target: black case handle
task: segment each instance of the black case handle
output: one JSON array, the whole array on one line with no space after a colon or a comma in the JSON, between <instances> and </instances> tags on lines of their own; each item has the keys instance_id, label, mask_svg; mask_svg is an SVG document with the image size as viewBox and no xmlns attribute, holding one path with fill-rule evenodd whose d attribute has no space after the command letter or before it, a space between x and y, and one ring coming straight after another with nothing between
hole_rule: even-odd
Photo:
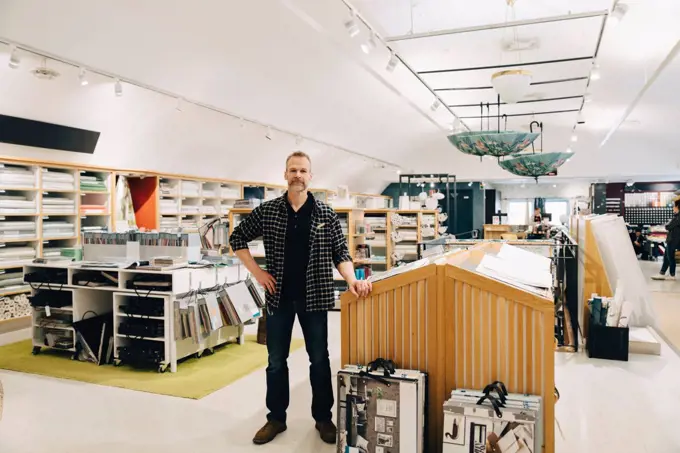
<instances>
[{"instance_id":1,"label":"black case handle","mask_svg":"<svg viewBox=\"0 0 680 453\"><path fill-rule=\"evenodd\" d=\"M492 383L487 385L483 390L484 394L488 395L495 390L498 395L499 400L500 398L501 405L504 405L507 399L505 395L508 395L507 389L503 383L499 381L495 381Z\"/></svg>"},{"instance_id":2,"label":"black case handle","mask_svg":"<svg viewBox=\"0 0 680 453\"><path fill-rule=\"evenodd\" d=\"M482 403L486 400L488 400L491 404L498 418L502 418L503 415L501 411L497 399L492 396L488 394L486 394L478 400L476 404L478 405L482 405Z\"/></svg>"}]
</instances>

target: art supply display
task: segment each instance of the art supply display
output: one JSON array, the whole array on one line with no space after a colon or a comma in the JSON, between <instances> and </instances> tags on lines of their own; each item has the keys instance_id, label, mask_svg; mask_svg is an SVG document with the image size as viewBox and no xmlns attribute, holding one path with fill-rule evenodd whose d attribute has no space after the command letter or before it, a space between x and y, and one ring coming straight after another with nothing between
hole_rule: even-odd
<instances>
[{"instance_id":1,"label":"art supply display","mask_svg":"<svg viewBox=\"0 0 680 453\"><path fill-rule=\"evenodd\" d=\"M425 374L415 370L407 370L373 367L370 363L368 367L346 366L337 373L337 422L338 432L337 453L351 452L392 453L420 453L424 451L424 418L426 386ZM377 359L374 363L380 363L383 359Z\"/></svg>"}]
</instances>

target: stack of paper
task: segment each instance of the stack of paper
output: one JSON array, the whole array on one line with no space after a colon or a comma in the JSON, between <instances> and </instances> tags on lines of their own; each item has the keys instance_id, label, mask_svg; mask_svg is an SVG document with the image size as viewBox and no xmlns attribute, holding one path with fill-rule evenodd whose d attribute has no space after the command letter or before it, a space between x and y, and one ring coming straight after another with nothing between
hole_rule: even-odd
<instances>
[{"instance_id":1,"label":"stack of paper","mask_svg":"<svg viewBox=\"0 0 680 453\"><path fill-rule=\"evenodd\" d=\"M108 190L105 183L104 179L98 176L93 176L89 175L81 174L80 179L80 190L85 191L101 192L105 192Z\"/></svg>"},{"instance_id":2,"label":"stack of paper","mask_svg":"<svg viewBox=\"0 0 680 453\"><path fill-rule=\"evenodd\" d=\"M29 199L24 195L0 195L0 214L35 214L37 210L37 207L35 199Z\"/></svg>"},{"instance_id":3,"label":"stack of paper","mask_svg":"<svg viewBox=\"0 0 680 453\"><path fill-rule=\"evenodd\" d=\"M179 211L177 199L160 199L160 214L175 214Z\"/></svg>"},{"instance_id":4,"label":"stack of paper","mask_svg":"<svg viewBox=\"0 0 680 453\"><path fill-rule=\"evenodd\" d=\"M174 185L168 182L161 181L159 185L160 191L160 195L163 196L177 196L178 194L178 187L176 184Z\"/></svg>"},{"instance_id":5,"label":"stack of paper","mask_svg":"<svg viewBox=\"0 0 680 453\"><path fill-rule=\"evenodd\" d=\"M80 213L83 214L106 214L108 211L107 206L102 205L90 204L81 204L80 209Z\"/></svg>"},{"instance_id":6,"label":"stack of paper","mask_svg":"<svg viewBox=\"0 0 680 453\"><path fill-rule=\"evenodd\" d=\"M7 246L0 248L0 266L4 267L27 264L36 257L36 251L33 247L17 246L13 246L7 245Z\"/></svg>"},{"instance_id":7,"label":"stack of paper","mask_svg":"<svg viewBox=\"0 0 680 453\"><path fill-rule=\"evenodd\" d=\"M212 189L209 189L204 187L202 191L202 197L205 198L216 198L217 196L216 191Z\"/></svg>"},{"instance_id":8,"label":"stack of paper","mask_svg":"<svg viewBox=\"0 0 680 453\"><path fill-rule=\"evenodd\" d=\"M75 178L73 174L69 173L46 169L42 169L42 190L75 191Z\"/></svg>"},{"instance_id":9,"label":"stack of paper","mask_svg":"<svg viewBox=\"0 0 680 453\"><path fill-rule=\"evenodd\" d=\"M76 205L75 200L68 198L63 197L43 196L42 201L42 208L43 214L48 214L55 215L60 214L64 215L75 214L76 210Z\"/></svg>"},{"instance_id":10,"label":"stack of paper","mask_svg":"<svg viewBox=\"0 0 680 453\"><path fill-rule=\"evenodd\" d=\"M43 221L42 228L43 238L68 238L76 236L74 223L69 222L65 221L53 221Z\"/></svg>"},{"instance_id":11,"label":"stack of paper","mask_svg":"<svg viewBox=\"0 0 680 453\"><path fill-rule=\"evenodd\" d=\"M187 197L198 197L200 190L200 185L198 182L188 181L182 181L181 188L181 195Z\"/></svg>"},{"instance_id":12,"label":"stack of paper","mask_svg":"<svg viewBox=\"0 0 680 453\"><path fill-rule=\"evenodd\" d=\"M192 205L182 204L181 210L182 214L199 214L200 212L201 206L197 205Z\"/></svg>"},{"instance_id":13,"label":"stack of paper","mask_svg":"<svg viewBox=\"0 0 680 453\"><path fill-rule=\"evenodd\" d=\"M226 199L238 199L241 197L240 190L235 188L225 187L221 187L220 192L220 197Z\"/></svg>"},{"instance_id":14,"label":"stack of paper","mask_svg":"<svg viewBox=\"0 0 680 453\"><path fill-rule=\"evenodd\" d=\"M0 221L0 240L25 239L36 238L36 221Z\"/></svg>"},{"instance_id":15,"label":"stack of paper","mask_svg":"<svg viewBox=\"0 0 680 453\"><path fill-rule=\"evenodd\" d=\"M28 188L34 188L36 184L35 176L32 170L19 167L5 167L3 164L0 168L0 186L5 187Z\"/></svg>"},{"instance_id":16,"label":"stack of paper","mask_svg":"<svg viewBox=\"0 0 680 453\"><path fill-rule=\"evenodd\" d=\"M0 292L14 291L29 286L24 283L23 275L23 271L20 269L16 270L0 271Z\"/></svg>"}]
</instances>

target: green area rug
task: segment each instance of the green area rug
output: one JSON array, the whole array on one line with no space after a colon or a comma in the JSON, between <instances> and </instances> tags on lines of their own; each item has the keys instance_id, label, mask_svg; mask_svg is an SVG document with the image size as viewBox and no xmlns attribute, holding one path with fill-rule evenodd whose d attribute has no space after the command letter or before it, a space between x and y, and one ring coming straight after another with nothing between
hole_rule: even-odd
<instances>
[{"instance_id":1,"label":"green area rug","mask_svg":"<svg viewBox=\"0 0 680 453\"><path fill-rule=\"evenodd\" d=\"M31 340L22 341L0 347L0 369L22 372L146 392L193 399L200 399L267 365L267 351L266 346L258 344L255 336L246 336L245 345L229 344L216 348L213 355L203 355L200 359L190 358L179 363L177 373L159 373L155 370L142 370L124 366L116 367L109 365L98 366L92 363L69 360L70 354L45 349L37 356L31 354L32 347ZM292 339L291 352L305 345L303 339Z\"/></svg>"}]
</instances>

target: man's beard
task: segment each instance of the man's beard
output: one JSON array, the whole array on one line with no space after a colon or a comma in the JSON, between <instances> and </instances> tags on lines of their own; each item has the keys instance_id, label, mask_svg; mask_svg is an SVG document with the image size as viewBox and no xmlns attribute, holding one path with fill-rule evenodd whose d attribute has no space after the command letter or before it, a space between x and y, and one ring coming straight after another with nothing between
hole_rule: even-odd
<instances>
[{"instance_id":1,"label":"man's beard","mask_svg":"<svg viewBox=\"0 0 680 453\"><path fill-rule=\"evenodd\" d=\"M289 188L295 190L299 191L303 191L306 190L306 185L304 182L295 180L297 181L290 182L289 184Z\"/></svg>"}]
</instances>

